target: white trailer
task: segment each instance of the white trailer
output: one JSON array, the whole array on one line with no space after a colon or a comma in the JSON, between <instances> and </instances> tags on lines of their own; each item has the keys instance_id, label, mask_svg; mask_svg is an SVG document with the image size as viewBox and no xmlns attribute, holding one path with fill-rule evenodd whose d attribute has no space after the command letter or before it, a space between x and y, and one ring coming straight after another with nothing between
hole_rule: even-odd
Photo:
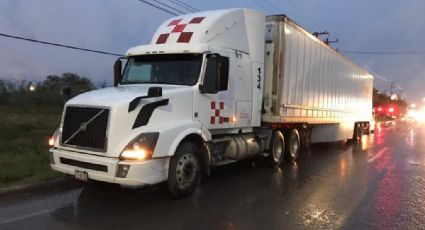
<instances>
[{"instance_id":1,"label":"white trailer","mask_svg":"<svg viewBox=\"0 0 425 230\"><path fill-rule=\"evenodd\" d=\"M276 123L285 124L307 124L312 126L311 143L328 142L349 139L353 136L353 127L362 126L367 129L372 116L372 100L373 78L365 69L360 67L308 32L287 17L282 15L277 16L268 16L266 26L266 55L265 62L266 68L264 99L264 106L265 112L262 117L262 122L272 124ZM354 133L355 138L362 136Z\"/></svg>"},{"instance_id":2,"label":"white trailer","mask_svg":"<svg viewBox=\"0 0 425 230\"><path fill-rule=\"evenodd\" d=\"M125 57L118 59L114 66L114 87L92 91L73 98L66 103L60 127L51 138L50 163L53 170L73 175L80 180L94 180L136 187L165 182L172 196L179 197L191 194L196 188L202 176L209 174L212 167L258 156L266 157L272 166L278 167L284 159L291 162L296 160L301 151L301 147L312 142L324 142L351 139L359 141L371 118L372 76L284 16L271 16L266 18L261 12L247 9L230 9L182 15L165 21L153 36L151 44L134 47L128 50ZM127 59L124 71L122 67L122 59Z\"/></svg>"}]
</instances>

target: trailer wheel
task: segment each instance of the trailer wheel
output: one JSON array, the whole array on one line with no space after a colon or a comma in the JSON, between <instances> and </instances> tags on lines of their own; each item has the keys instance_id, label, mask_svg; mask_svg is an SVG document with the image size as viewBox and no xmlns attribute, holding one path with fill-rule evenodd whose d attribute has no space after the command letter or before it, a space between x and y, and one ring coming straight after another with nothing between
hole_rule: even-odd
<instances>
[{"instance_id":1,"label":"trailer wheel","mask_svg":"<svg viewBox=\"0 0 425 230\"><path fill-rule=\"evenodd\" d=\"M279 167L280 166L282 162L284 157L285 145L284 137L282 133L283 132L276 130L278 131L274 131L271 141L269 149L268 159L271 166L275 167Z\"/></svg>"},{"instance_id":2,"label":"trailer wheel","mask_svg":"<svg viewBox=\"0 0 425 230\"><path fill-rule=\"evenodd\" d=\"M286 139L286 143L285 160L288 162L295 162L299 155L299 153L301 149L301 144L300 137L299 133L297 129L292 129L289 133Z\"/></svg>"},{"instance_id":3,"label":"trailer wheel","mask_svg":"<svg viewBox=\"0 0 425 230\"><path fill-rule=\"evenodd\" d=\"M175 155L171 158L170 163L167 184L168 189L170 193L173 198L181 198L189 195L193 193L199 184L201 179L202 170L201 169L201 164L199 159L199 155L197 146L193 143L189 142L183 142L177 149Z\"/></svg>"}]
</instances>

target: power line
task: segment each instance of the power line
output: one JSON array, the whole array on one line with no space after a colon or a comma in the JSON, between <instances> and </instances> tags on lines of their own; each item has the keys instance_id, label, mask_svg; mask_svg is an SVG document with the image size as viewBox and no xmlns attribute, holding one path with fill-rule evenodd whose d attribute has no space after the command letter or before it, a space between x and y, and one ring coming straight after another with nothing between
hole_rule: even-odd
<instances>
[{"instance_id":1,"label":"power line","mask_svg":"<svg viewBox=\"0 0 425 230\"><path fill-rule=\"evenodd\" d=\"M137 0L139 1L153 7L162 11L168 13L172 15L177 16L178 14L169 10L159 6L147 1L143 0Z\"/></svg>"},{"instance_id":2,"label":"power line","mask_svg":"<svg viewBox=\"0 0 425 230\"><path fill-rule=\"evenodd\" d=\"M186 12L184 12L178 9L168 5L164 3L157 0L151 0L163 6L168 7L168 8L176 11L182 14L186 14Z\"/></svg>"},{"instance_id":3,"label":"power line","mask_svg":"<svg viewBox=\"0 0 425 230\"><path fill-rule=\"evenodd\" d=\"M266 0L263 0L265 4L269 6L273 9L277 10L279 12L280 11L279 8L281 8L277 6L273 3Z\"/></svg>"},{"instance_id":4,"label":"power line","mask_svg":"<svg viewBox=\"0 0 425 230\"><path fill-rule=\"evenodd\" d=\"M385 52L387 51L355 51L349 50L347 51L341 51L342 53L351 54L364 54L368 55L368 54L372 55L376 54L377 55L424 55L425 53L425 52L406 51L399 52L391 51Z\"/></svg>"},{"instance_id":5,"label":"power line","mask_svg":"<svg viewBox=\"0 0 425 230\"><path fill-rule=\"evenodd\" d=\"M73 46L56 43L32 39L19 36L2 33L0 33L0 36L4 37L9 38L20 40L37 43L47 45L77 50L82 51L95 53L100 54L115 56L123 56L123 54L120 54L108 52L97 50L90 49ZM176 14L176 13L159 6L144 0L137 0L139 1L146 4L163 11L172 15L176 16L179 14ZM171 6L165 4L156 0L152 0L158 3L175 10L181 13L185 13ZM179 0L174 0L177 1Z\"/></svg>"},{"instance_id":6,"label":"power line","mask_svg":"<svg viewBox=\"0 0 425 230\"><path fill-rule=\"evenodd\" d=\"M368 72L372 73L372 74L375 78L379 79L388 83L392 82L391 81L383 77L371 69L371 68L364 64L360 64L360 63L356 58L351 55L349 55L350 57L351 58L355 60L357 64L361 66L367 70Z\"/></svg>"},{"instance_id":7,"label":"power line","mask_svg":"<svg viewBox=\"0 0 425 230\"><path fill-rule=\"evenodd\" d=\"M315 20L314 20L309 16L308 15L303 13L303 12L296 4L289 0L286 0L290 5L302 15L306 17L308 20L314 24L316 24L314 25L320 27L322 26L318 26L318 25Z\"/></svg>"},{"instance_id":8,"label":"power line","mask_svg":"<svg viewBox=\"0 0 425 230\"><path fill-rule=\"evenodd\" d=\"M261 8L266 11L268 11L271 9L267 7L270 7L267 5L260 4L260 2L256 0L252 0L255 4Z\"/></svg>"},{"instance_id":9,"label":"power line","mask_svg":"<svg viewBox=\"0 0 425 230\"><path fill-rule=\"evenodd\" d=\"M167 0L167 1L172 3L178 6L183 9L187 10L192 13L198 12L197 11L192 9L189 7L185 6L185 5L178 2L174 0Z\"/></svg>"},{"instance_id":10,"label":"power line","mask_svg":"<svg viewBox=\"0 0 425 230\"><path fill-rule=\"evenodd\" d=\"M291 0L286 0L291 6L303 16L312 24L318 29L320 29L320 27L324 28L324 26L319 24L317 21L308 14L306 14ZM330 36L331 38L336 39L336 37L332 36Z\"/></svg>"},{"instance_id":11,"label":"power line","mask_svg":"<svg viewBox=\"0 0 425 230\"><path fill-rule=\"evenodd\" d=\"M383 77L379 74L366 65L364 64L359 64L361 63L357 61L356 63L364 68L372 74L375 80L376 79L381 80L389 84L390 84L390 88L393 88L395 86L399 91L403 91L403 88L398 84L394 81L389 80ZM356 58L349 54L352 59L356 60ZM392 92L392 89L391 90Z\"/></svg>"},{"instance_id":12,"label":"power line","mask_svg":"<svg viewBox=\"0 0 425 230\"><path fill-rule=\"evenodd\" d=\"M178 16L178 13L182 14L186 14L188 12L185 12L175 7L158 0L151 0L153 1L157 3L157 4L144 0L137 0L157 9L172 15L174 16ZM184 9L189 10L189 12L193 13L200 10L191 6L181 1L177 0L167 0L177 6Z\"/></svg>"},{"instance_id":13,"label":"power line","mask_svg":"<svg viewBox=\"0 0 425 230\"><path fill-rule=\"evenodd\" d=\"M180 3L194 10L195 11L201 11L199 9L189 5L186 3L180 0L173 0Z\"/></svg>"},{"instance_id":14,"label":"power line","mask_svg":"<svg viewBox=\"0 0 425 230\"><path fill-rule=\"evenodd\" d=\"M9 38L21 40L37 43L48 45L65 48L83 51L88 52L96 53L101 54L115 56L125 56L121 54L107 52L98 50L94 50L85 48L82 48L74 46L65 45L57 43L48 42L39 40L22 37L8 34L0 33L0 37L1 36Z\"/></svg>"}]
</instances>

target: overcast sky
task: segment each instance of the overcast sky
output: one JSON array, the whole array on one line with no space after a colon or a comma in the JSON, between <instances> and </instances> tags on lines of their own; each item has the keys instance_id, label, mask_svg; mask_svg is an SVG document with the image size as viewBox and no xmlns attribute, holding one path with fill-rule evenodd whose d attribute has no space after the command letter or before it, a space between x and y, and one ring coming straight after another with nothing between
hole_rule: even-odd
<instances>
[{"instance_id":1,"label":"overcast sky","mask_svg":"<svg viewBox=\"0 0 425 230\"><path fill-rule=\"evenodd\" d=\"M358 51L403 52L408 51L425 52L425 0L419 0L295 0L234 0L230 1L214 0L182 0L201 10L205 10L242 7L259 9L268 14L284 13L310 31L330 31L332 38L338 38L340 42L332 45L342 51ZM75 46L123 54L129 47L149 42L157 26L171 15L134 0L0 0L0 33L4 33ZM8 79L42 81L48 74L60 74L64 72L74 72L87 77L97 84L106 81L110 83L112 78L112 66L115 58L111 56L87 53L42 45L0 37L0 79ZM425 55L358 55L350 54L349 57L362 65L366 66L384 78L395 82L404 89L404 93L411 102L420 101L425 95ZM389 90L389 84L382 80L376 79L375 86L382 91ZM159 0L164 3L173 4L168 0Z\"/></svg>"}]
</instances>

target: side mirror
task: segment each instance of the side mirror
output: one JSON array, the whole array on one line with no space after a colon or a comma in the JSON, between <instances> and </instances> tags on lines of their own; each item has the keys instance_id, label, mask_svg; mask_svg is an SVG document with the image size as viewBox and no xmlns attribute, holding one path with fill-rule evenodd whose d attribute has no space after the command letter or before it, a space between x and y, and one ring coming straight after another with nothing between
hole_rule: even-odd
<instances>
[{"instance_id":1,"label":"side mirror","mask_svg":"<svg viewBox=\"0 0 425 230\"><path fill-rule=\"evenodd\" d=\"M221 56L218 54L208 54L207 57L207 62L205 74L204 78L203 83L200 87L200 92L204 94L215 94L221 91L227 90L228 83L229 65L229 61L228 57Z\"/></svg>"},{"instance_id":2,"label":"side mirror","mask_svg":"<svg viewBox=\"0 0 425 230\"><path fill-rule=\"evenodd\" d=\"M118 86L118 84L121 80L122 76L122 61L119 59L117 59L114 64L114 86Z\"/></svg>"},{"instance_id":3,"label":"side mirror","mask_svg":"<svg viewBox=\"0 0 425 230\"><path fill-rule=\"evenodd\" d=\"M148 95L146 95L150 98L151 97L162 97L162 88L160 87L150 87L148 90Z\"/></svg>"}]
</instances>

